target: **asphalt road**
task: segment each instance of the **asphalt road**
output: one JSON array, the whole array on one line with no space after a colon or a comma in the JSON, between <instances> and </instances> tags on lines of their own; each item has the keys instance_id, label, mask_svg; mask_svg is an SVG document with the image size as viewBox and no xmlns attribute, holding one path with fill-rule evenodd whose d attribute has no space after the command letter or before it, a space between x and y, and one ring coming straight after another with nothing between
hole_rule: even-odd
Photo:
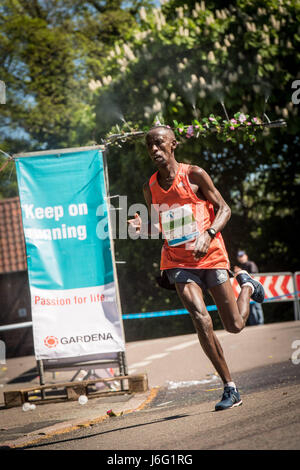
<instances>
[{"instance_id":1,"label":"asphalt road","mask_svg":"<svg viewBox=\"0 0 300 470\"><path fill-rule=\"evenodd\" d=\"M155 451L175 451L214 450L300 450L300 365L291 360L293 341L300 339L300 328L297 322L257 327L250 327L239 335L232 335L220 331L220 337L226 355L243 400L242 406L226 411L215 412L214 407L222 393L222 384L197 344L195 335L169 338L133 344L128 349L129 366L137 372L144 370L149 372L150 385L154 391L154 397L147 407L142 410L110 419L98 424L62 435L53 436L24 449L39 450L101 450L102 459L117 458L119 452L132 450L132 455L145 450L151 451L151 456L146 459L141 453L141 461L131 465L127 468L158 468L159 457L153 462Z\"/></svg>"},{"instance_id":2,"label":"asphalt road","mask_svg":"<svg viewBox=\"0 0 300 470\"><path fill-rule=\"evenodd\" d=\"M299 450L300 438L300 396L299 392L300 376L300 369L288 362L255 369L239 374L238 379L242 385L241 390L244 405L227 411L215 412L214 405L221 393L220 384L212 384L193 385L177 388L163 387L150 405L144 410L108 420L92 427L82 429L63 435L52 437L48 440L27 448L37 450L132 450L280 450Z\"/></svg>"}]
</instances>

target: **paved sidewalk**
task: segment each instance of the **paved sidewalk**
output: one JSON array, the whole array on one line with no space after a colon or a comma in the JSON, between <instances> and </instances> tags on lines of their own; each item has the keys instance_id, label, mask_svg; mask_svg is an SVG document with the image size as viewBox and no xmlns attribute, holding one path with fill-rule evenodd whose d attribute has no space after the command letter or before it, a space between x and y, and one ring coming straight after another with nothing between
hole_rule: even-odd
<instances>
[{"instance_id":1,"label":"paved sidewalk","mask_svg":"<svg viewBox=\"0 0 300 470\"><path fill-rule=\"evenodd\" d=\"M35 358L30 356L7 360L7 365L0 365L0 449L21 447L33 442L41 440L47 436L67 432L80 427L91 426L106 419L114 419L107 416L107 411L111 409L117 414L121 413L125 414L137 411L143 408L156 393L156 388L143 393L127 394L118 394L111 396L96 397L90 398L85 405L81 405L76 401L64 401L57 403L36 403L36 409L24 412L21 406L6 409L4 402L4 391L39 385L39 379L37 375ZM61 383L71 380L75 371L61 371L54 375L48 372L45 377L47 384L54 383Z\"/></svg>"}]
</instances>

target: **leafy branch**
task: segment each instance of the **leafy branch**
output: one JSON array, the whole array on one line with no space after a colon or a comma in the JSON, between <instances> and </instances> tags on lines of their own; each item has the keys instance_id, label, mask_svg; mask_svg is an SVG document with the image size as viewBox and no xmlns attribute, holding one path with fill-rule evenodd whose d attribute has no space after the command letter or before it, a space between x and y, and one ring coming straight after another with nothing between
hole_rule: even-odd
<instances>
[{"instance_id":1,"label":"leafy branch","mask_svg":"<svg viewBox=\"0 0 300 470\"><path fill-rule=\"evenodd\" d=\"M166 125L161 117L156 117L152 126L144 126L142 130L138 129L137 125L133 125L132 123L126 122L121 126L115 125L106 136L103 142L107 145L117 144L120 148L122 143L134 140L140 137L144 137L151 128L157 126L165 126L171 128L178 139L183 138L187 139L194 138L206 137L210 134L215 133L217 139L226 142L248 142L252 145L256 142L257 134L266 128L275 127L285 127L287 123L283 120L271 121L263 122L259 117L251 117L247 114L238 111L231 119L225 120L220 116L216 116L210 113L209 117L205 117L200 120L194 118L191 124L186 124L173 120L173 126ZM242 133L237 133L237 131L242 131Z\"/></svg>"}]
</instances>

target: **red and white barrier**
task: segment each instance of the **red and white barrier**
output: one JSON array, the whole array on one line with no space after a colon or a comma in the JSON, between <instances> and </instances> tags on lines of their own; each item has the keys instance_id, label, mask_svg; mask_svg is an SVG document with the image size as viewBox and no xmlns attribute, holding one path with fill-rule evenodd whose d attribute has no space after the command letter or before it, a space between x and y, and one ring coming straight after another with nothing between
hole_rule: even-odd
<instances>
[{"instance_id":1,"label":"red and white barrier","mask_svg":"<svg viewBox=\"0 0 300 470\"><path fill-rule=\"evenodd\" d=\"M261 282L264 287L265 293L265 300L272 301L289 301L287 300L295 301L295 291L292 273L258 273L256 274L251 274L251 276ZM237 298L241 290L238 283L235 278L231 278L232 287ZM300 285L300 272L299 274L299 287Z\"/></svg>"},{"instance_id":2,"label":"red and white barrier","mask_svg":"<svg viewBox=\"0 0 300 470\"><path fill-rule=\"evenodd\" d=\"M300 271L293 273L289 272L275 273L261 273L251 274L251 276L261 282L264 287L265 293L265 302L275 302L294 301L294 314L295 320L300 320L300 306L299 302L300 296ZM237 298L241 290L235 278L231 278L231 282L236 299Z\"/></svg>"}]
</instances>

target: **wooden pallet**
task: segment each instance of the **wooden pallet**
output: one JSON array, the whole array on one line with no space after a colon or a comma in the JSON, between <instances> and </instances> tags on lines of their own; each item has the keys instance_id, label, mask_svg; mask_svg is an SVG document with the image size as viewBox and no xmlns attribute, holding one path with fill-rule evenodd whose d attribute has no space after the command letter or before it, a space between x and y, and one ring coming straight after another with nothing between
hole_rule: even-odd
<instances>
[{"instance_id":1,"label":"wooden pallet","mask_svg":"<svg viewBox=\"0 0 300 470\"><path fill-rule=\"evenodd\" d=\"M19 406L26 402L37 403L49 403L68 400L77 400L80 395L85 395L89 398L103 396L143 392L148 391L148 383L147 374L138 374L140 375L124 376L118 376L110 378L101 378L61 383L36 386L14 390L4 392L5 407L8 408ZM115 382L120 380L120 390L98 391L91 390L91 387L97 383ZM127 382L127 388L124 388L124 382ZM121 380L123 384L121 388ZM57 394L55 397L55 391Z\"/></svg>"}]
</instances>

